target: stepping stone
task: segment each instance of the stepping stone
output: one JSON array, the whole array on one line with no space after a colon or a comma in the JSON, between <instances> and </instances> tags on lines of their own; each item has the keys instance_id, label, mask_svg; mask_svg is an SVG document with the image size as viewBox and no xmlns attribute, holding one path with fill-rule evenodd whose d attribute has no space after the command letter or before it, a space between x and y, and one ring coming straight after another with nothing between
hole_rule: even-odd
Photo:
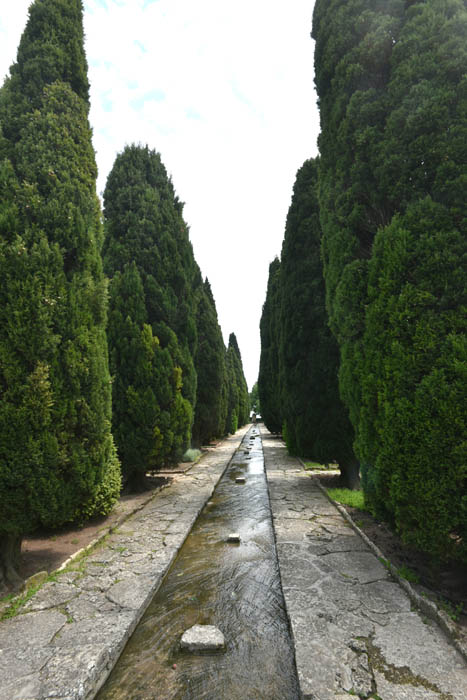
<instances>
[{"instance_id":1,"label":"stepping stone","mask_svg":"<svg viewBox=\"0 0 467 700\"><path fill-rule=\"evenodd\" d=\"M239 484L243 484L246 483L246 478L244 477L236 477L235 481Z\"/></svg>"},{"instance_id":2,"label":"stepping stone","mask_svg":"<svg viewBox=\"0 0 467 700\"><path fill-rule=\"evenodd\" d=\"M225 649L225 641L222 632L216 627L212 625L195 625L185 631L182 636L180 644L181 648L191 652L204 651L220 651Z\"/></svg>"},{"instance_id":3,"label":"stepping stone","mask_svg":"<svg viewBox=\"0 0 467 700\"><path fill-rule=\"evenodd\" d=\"M239 533L230 533L227 538L228 543L229 542L236 543L240 543L241 540L240 535Z\"/></svg>"}]
</instances>

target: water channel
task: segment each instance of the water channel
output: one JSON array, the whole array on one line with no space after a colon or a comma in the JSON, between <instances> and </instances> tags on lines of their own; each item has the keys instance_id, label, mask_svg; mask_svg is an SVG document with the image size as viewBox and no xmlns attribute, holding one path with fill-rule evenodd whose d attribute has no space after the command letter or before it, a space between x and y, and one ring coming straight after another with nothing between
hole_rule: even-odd
<instances>
[{"instance_id":1,"label":"water channel","mask_svg":"<svg viewBox=\"0 0 467 700\"><path fill-rule=\"evenodd\" d=\"M298 700L299 695L294 656L279 578L259 427L253 426L246 434L211 499L202 512L109 678L97 700ZM213 654L192 654L180 651L179 644L183 632L194 624L210 624L220 628L226 638L226 652ZM232 532L240 533L240 544L227 543L226 538ZM245 484L236 483L236 477L245 476Z\"/></svg>"}]
</instances>

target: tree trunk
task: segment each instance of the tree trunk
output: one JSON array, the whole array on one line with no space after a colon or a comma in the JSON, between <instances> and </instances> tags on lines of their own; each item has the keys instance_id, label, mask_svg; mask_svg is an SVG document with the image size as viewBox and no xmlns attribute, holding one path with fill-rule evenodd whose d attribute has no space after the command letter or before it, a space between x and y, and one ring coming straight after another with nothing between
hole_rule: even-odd
<instances>
[{"instance_id":1,"label":"tree trunk","mask_svg":"<svg viewBox=\"0 0 467 700\"><path fill-rule=\"evenodd\" d=\"M341 479L347 489L356 490L360 488L359 461L354 459L344 464L339 464L339 468L341 473Z\"/></svg>"},{"instance_id":2,"label":"tree trunk","mask_svg":"<svg viewBox=\"0 0 467 700\"><path fill-rule=\"evenodd\" d=\"M142 493L146 491L150 488L145 472L139 470L133 472L129 477L125 484L124 488L124 492L129 494L133 494Z\"/></svg>"},{"instance_id":3,"label":"tree trunk","mask_svg":"<svg viewBox=\"0 0 467 700\"><path fill-rule=\"evenodd\" d=\"M18 535L2 535L0 538L0 587L8 587L16 588L24 582L17 572L19 567L21 550L22 536Z\"/></svg>"}]
</instances>

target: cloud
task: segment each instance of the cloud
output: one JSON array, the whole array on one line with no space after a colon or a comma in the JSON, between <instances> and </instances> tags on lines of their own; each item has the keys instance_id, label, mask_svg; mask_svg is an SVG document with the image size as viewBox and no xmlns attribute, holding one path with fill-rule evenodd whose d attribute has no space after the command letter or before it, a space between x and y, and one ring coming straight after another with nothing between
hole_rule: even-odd
<instances>
[{"instance_id":1,"label":"cloud","mask_svg":"<svg viewBox=\"0 0 467 700\"><path fill-rule=\"evenodd\" d=\"M266 290L269 262L279 253L296 172L305 159L315 154L319 124L313 89L312 41L309 37L313 2L299 0L287 4L276 0L238 0L234 4L212 0L118 0L85 0L85 30L91 92L91 119L99 169L98 191L102 191L116 155L127 143L142 142L159 151L180 197L186 204L184 211L198 264L210 280L225 338L233 331L237 334L249 387L257 378L259 354L259 320ZM27 15L28 0L16 0L0 20L0 42L8 39L8 48L0 43L0 67L6 73L14 55Z\"/></svg>"}]
</instances>

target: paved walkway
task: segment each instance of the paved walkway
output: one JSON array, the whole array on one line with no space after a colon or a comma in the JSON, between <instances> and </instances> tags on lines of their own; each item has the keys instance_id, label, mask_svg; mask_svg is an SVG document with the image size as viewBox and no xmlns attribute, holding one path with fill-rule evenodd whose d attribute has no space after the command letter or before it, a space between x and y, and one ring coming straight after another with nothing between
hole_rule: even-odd
<instances>
[{"instance_id":1,"label":"paved walkway","mask_svg":"<svg viewBox=\"0 0 467 700\"><path fill-rule=\"evenodd\" d=\"M48 582L21 610L19 616L0 622L0 700L90 700L108 675L203 507L213 491L249 426L247 426L209 452L185 475L176 476L170 487L156 494L155 498L130 518L101 545L87 557L73 564L53 582Z\"/></svg>"},{"instance_id":2,"label":"paved walkway","mask_svg":"<svg viewBox=\"0 0 467 700\"><path fill-rule=\"evenodd\" d=\"M283 443L262 428L263 446L284 596L293 634L300 685L304 700L348 700L349 695L386 700L467 700L467 667L465 661L451 645L436 624L412 608L409 598L359 536L330 502L296 459L289 457Z\"/></svg>"}]
</instances>

